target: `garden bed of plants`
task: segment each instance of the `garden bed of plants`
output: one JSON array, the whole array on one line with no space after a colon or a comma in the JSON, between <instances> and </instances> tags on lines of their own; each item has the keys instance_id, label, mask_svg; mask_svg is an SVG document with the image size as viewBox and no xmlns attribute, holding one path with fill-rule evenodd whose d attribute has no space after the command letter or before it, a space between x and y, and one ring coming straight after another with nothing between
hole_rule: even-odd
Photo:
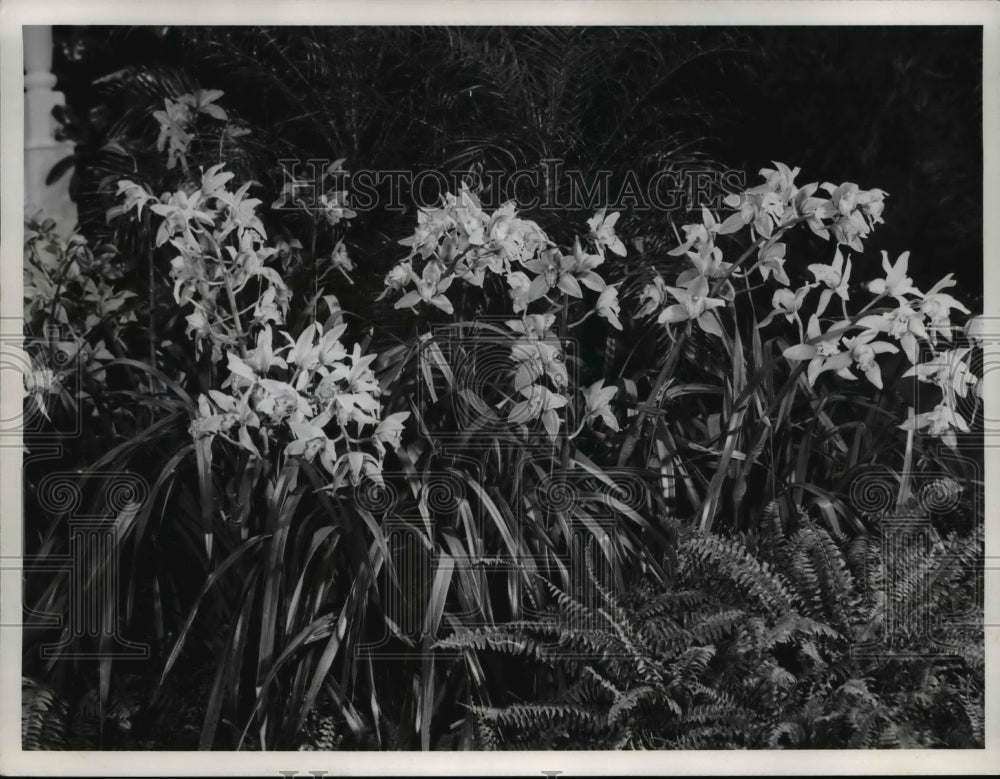
<instances>
[{"instance_id":1,"label":"garden bed of plants","mask_svg":"<svg viewBox=\"0 0 1000 779\"><path fill-rule=\"evenodd\" d=\"M701 83L724 84L732 67L752 68L761 39L721 30L432 29L72 29L60 31L69 100L90 113L64 116L77 145L73 189L81 213L78 233L62 236L45 214L27 214L24 241L26 404L37 429L25 434L25 528L24 747L42 749L605 749L983 747L982 554L983 544L981 263L957 268L925 250L945 240L933 233L923 246L890 243L893 205L929 198L927 187L887 192L866 167L800 170L794 159L716 161L695 150L706 104L672 86L702 67ZM558 203L558 185L545 180L548 207L498 197L500 180L553 158L617 185L655 170L710 173L704 201L659 211L622 202ZM952 239L974 253L981 222L961 200L941 200L942 219L957 213ZM412 174L433 169L455 180L424 200ZM100 546L80 544L80 518L102 518ZM377 185L358 191L358 171L407 172ZM95 605L86 626L72 616L81 598Z\"/></svg>"}]
</instances>

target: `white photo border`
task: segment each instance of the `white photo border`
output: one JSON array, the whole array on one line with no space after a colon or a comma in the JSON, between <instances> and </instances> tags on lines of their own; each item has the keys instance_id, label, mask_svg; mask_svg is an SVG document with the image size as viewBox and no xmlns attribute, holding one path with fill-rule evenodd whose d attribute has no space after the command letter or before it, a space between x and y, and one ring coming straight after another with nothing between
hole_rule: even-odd
<instances>
[{"instance_id":1,"label":"white photo border","mask_svg":"<svg viewBox=\"0 0 1000 779\"><path fill-rule=\"evenodd\" d=\"M435 0L296 0L280 3L251 0L175 0L154 4L101 0L0 0L0 337L19 338L22 312L23 142L22 26L34 24L217 25L284 24L374 25L433 24L464 25L705 25L746 26L971 25L983 27L984 315L1000 316L1000 137L1000 3L983 0L870 2L865 0L831 0L809 3L787 0L697 2L677 0L488 0L483 2ZM0 628L0 775L286 775L322 771L329 775L573 775L624 774L719 775L1000 773L1000 567L987 564L985 573L986 647L986 748L981 750L813 750L657 752L433 752L429 753L323 752L26 752L21 750L21 636L19 627ZM0 626L20 623L21 577L16 565L2 564L20 559L22 544L21 505L21 447L0 446ZM988 477L1000 474L1000 448L985 448L986 560L1000 560L999 516L989 508L1000 505L1000 482ZM23 390L19 382L0 380L0 416L20 413ZM1000 375L989 371L984 378L984 402L990 419L1000 418Z\"/></svg>"}]
</instances>

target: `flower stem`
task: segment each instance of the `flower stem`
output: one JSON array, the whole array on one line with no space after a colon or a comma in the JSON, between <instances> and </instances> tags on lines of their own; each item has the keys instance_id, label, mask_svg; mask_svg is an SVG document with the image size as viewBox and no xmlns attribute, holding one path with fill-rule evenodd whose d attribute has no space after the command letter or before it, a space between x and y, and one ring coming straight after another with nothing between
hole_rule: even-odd
<instances>
[{"instance_id":1,"label":"flower stem","mask_svg":"<svg viewBox=\"0 0 1000 779\"><path fill-rule=\"evenodd\" d=\"M788 228L807 220L808 216L799 216L782 225L768 238L758 238L744 252L722 275L716 277L708 295L714 296L736 271L756 250L776 243ZM675 342L665 362L652 386L645 406L652 405L672 371L681 349L690 332L691 324L689 320L687 329ZM622 445L618 460L618 467L623 467L634 452L647 412L641 408Z\"/></svg>"},{"instance_id":2,"label":"flower stem","mask_svg":"<svg viewBox=\"0 0 1000 779\"><path fill-rule=\"evenodd\" d=\"M593 310L588 312L583 316L579 319L574 322L568 324L567 327L569 329L576 327L581 324L595 312Z\"/></svg>"},{"instance_id":3,"label":"flower stem","mask_svg":"<svg viewBox=\"0 0 1000 779\"><path fill-rule=\"evenodd\" d=\"M659 394L664 384L671 374L680 352L690 333L691 323L689 319L686 329L674 343L664 363L651 388L645 406L651 406ZM617 462L617 467L624 467L635 450L647 411L640 409L622 445ZM730 266L724 274L716 279L709 293L710 297L724 284L740 264L745 261L760 244L762 239L757 239L741 256L737 261Z\"/></svg>"},{"instance_id":4,"label":"flower stem","mask_svg":"<svg viewBox=\"0 0 1000 779\"><path fill-rule=\"evenodd\" d=\"M569 310L569 296L564 293L562 297L562 308L560 326L560 346L564 351L564 359L567 341ZM565 474L569 469L572 441L572 437L566 437L563 442L561 456L561 471ZM567 411L566 418L568 427L569 421L569 404L567 404Z\"/></svg>"},{"instance_id":5,"label":"flower stem","mask_svg":"<svg viewBox=\"0 0 1000 779\"><path fill-rule=\"evenodd\" d=\"M672 374L674 366L679 354L691 331L691 322L689 319L686 329L675 341L663 365L652 386L645 405L650 405L657 397L668 377ZM646 414L644 410L640 409L628 433L620 451L617 466L623 468L635 450Z\"/></svg>"},{"instance_id":6,"label":"flower stem","mask_svg":"<svg viewBox=\"0 0 1000 779\"><path fill-rule=\"evenodd\" d=\"M244 332L242 326L239 314L239 310L228 272L223 268L223 275L225 283L225 287L231 310L233 314L234 324L238 339L238 345L241 358L246 358L247 354Z\"/></svg>"}]
</instances>

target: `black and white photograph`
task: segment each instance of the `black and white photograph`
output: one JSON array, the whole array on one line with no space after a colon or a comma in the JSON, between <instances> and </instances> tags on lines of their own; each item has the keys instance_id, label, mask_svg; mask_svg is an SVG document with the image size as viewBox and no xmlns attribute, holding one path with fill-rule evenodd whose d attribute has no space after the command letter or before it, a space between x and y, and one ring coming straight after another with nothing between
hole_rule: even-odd
<instances>
[{"instance_id":1,"label":"black and white photograph","mask_svg":"<svg viewBox=\"0 0 1000 779\"><path fill-rule=\"evenodd\" d=\"M84 3L61 14L15 1L3 24L3 220L0 412L3 724L7 771L334 774L475 772L553 776L600 772L995 772L997 762L995 552L998 307L998 4L530 2L371 4L293 3L241 13L219 2L100 12Z\"/></svg>"}]
</instances>

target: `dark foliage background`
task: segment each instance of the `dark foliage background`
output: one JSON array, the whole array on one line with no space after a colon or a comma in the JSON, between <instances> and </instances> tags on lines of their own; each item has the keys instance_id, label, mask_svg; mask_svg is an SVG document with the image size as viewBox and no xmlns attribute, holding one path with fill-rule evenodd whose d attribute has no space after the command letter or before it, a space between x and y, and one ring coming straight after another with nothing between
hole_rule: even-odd
<instances>
[{"instance_id":1,"label":"dark foliage background","mask_svg":"<svg viewBox=\"0 0 1000 779\"><path fill-rule=\"evenodd\" d=\"M805 179L835 170L867 178L858 185L881 187L890 193L891 224L885 224L884 245L912 248L920 283L934 283L944 269L954 270L981 302L982 229L981 28L897 27L814 28L764 28L748 33L758 48L726 92L732 111L718 122L720 142L709 147L729 164L754 169L762 162L781 156L803 167Z\"/></svg>"},{"instance_id":2,"label":"dark foliage background","mask_svg":"<svg viewBox=\"0 0 1000 779\"><path fill-rule=\"evenodd\" d=\"M146 102L158 104L173 87L200 86L225 90L227 103L257 134L247 140L245 166L258 173L284 159L346 159L348 169L466 170L472 167L529 168L546 158L564 158L567 168L623 170L648 166L725 166L750 173L776 159L803 167L802 181L842 172L890 192L883 245L911 248L918 285L934 283L944 266L960 279L979 279L982 253L981 29L977 27L645 28L464 28L461 33L445 28L56 28L63 47L54 67L74 118L71 127L85 156L75 186L83 220L102 224L105 204L95 196L100 173L113 162L97 151ZM352 239L372 235L370 250L383 248L395 225L412 217L377 210L364 214ZM364 274L377 286L392 257L392 249ZM146 74L131 83L122 71L141 65ZM663 214L640 217L655 234ZM979 285L966 282L972 305Z\"/></svg>"}]
</instances>

